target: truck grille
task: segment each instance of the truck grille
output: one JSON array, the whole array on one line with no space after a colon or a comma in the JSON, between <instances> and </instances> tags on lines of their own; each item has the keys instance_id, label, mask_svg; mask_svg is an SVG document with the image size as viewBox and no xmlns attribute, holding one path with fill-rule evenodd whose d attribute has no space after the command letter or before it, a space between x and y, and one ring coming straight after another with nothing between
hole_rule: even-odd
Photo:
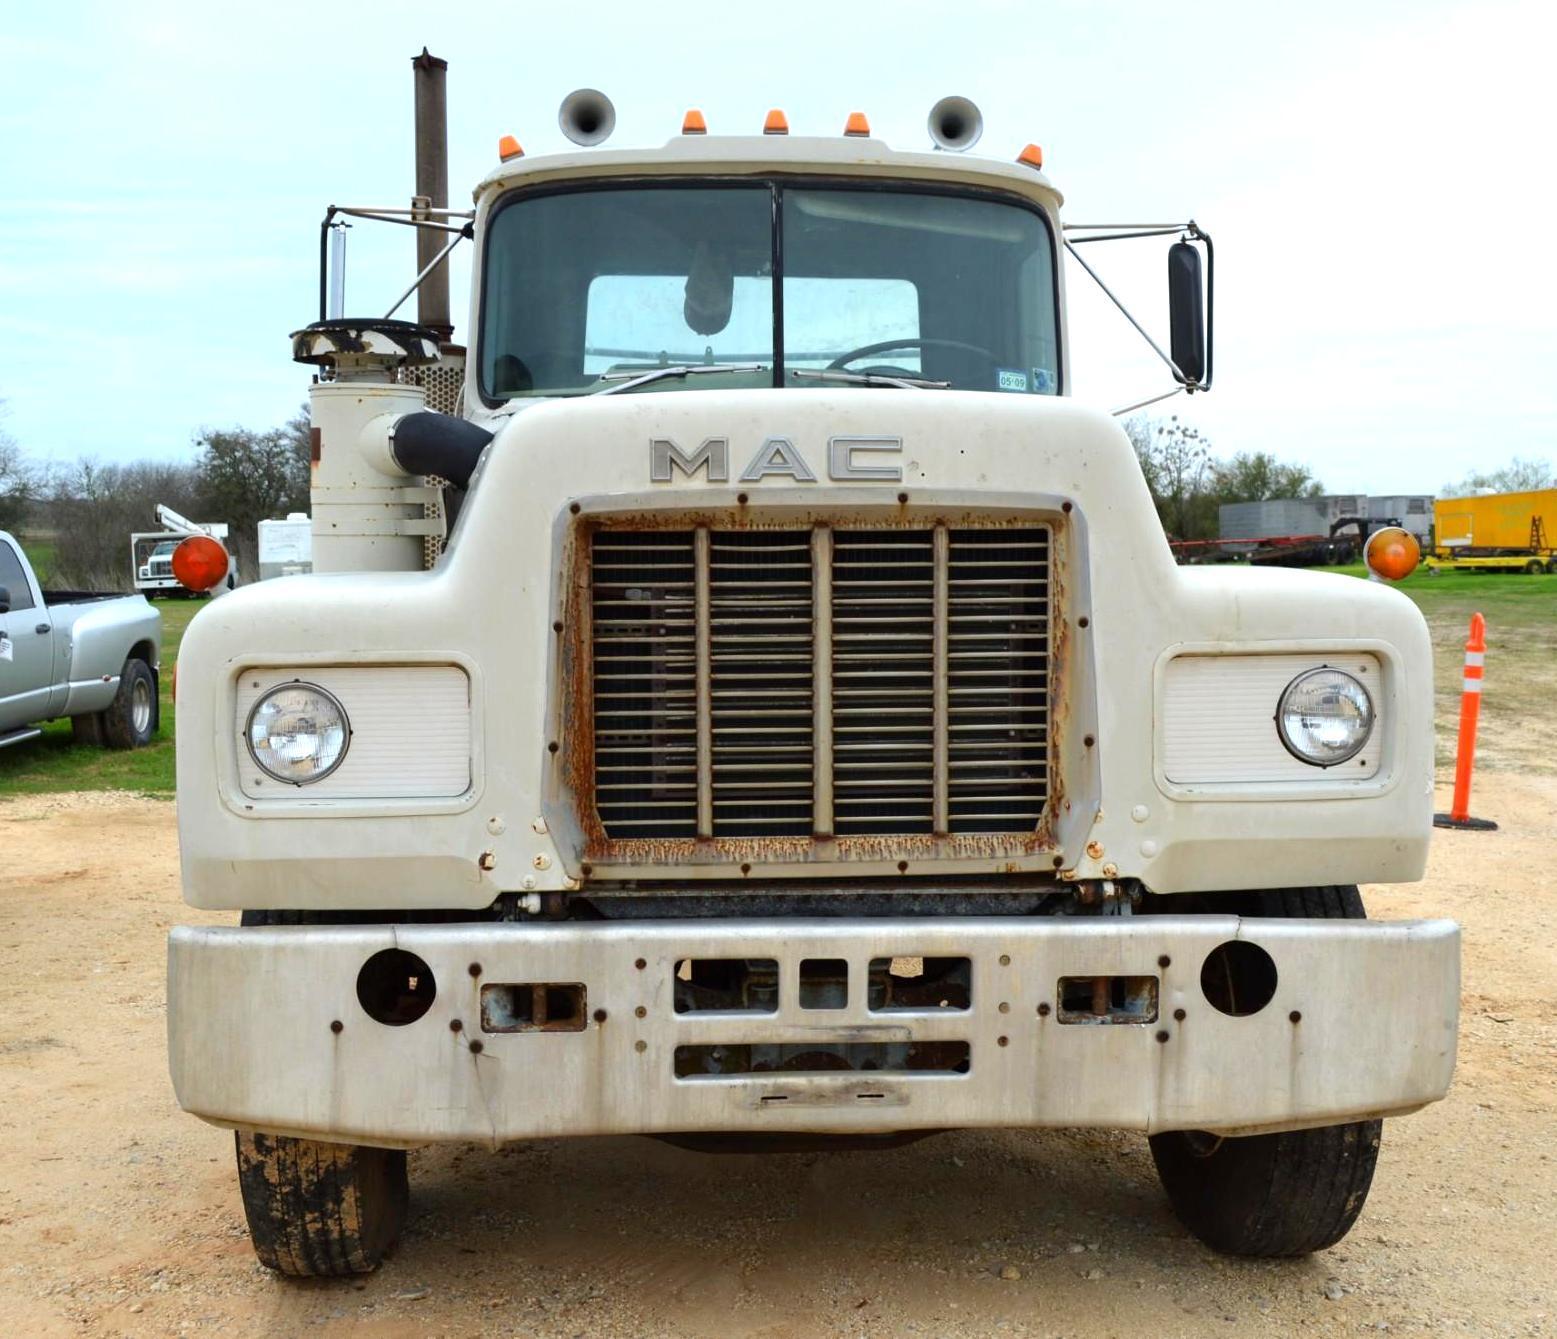
<instances>
[{"instance_id":1,"label":"truck grille","mask_svg":"<svg viewBox=\"0 0 1557 1339\"><path fill-rule=\"evenodd\" d=\"M1049 794L1050 534L1048 527L954 528L942 525L909 529L599 530L590 537L595 809L607 838L743 838L1031 833L1042 818Z\"/></svg>"}]
</instances>

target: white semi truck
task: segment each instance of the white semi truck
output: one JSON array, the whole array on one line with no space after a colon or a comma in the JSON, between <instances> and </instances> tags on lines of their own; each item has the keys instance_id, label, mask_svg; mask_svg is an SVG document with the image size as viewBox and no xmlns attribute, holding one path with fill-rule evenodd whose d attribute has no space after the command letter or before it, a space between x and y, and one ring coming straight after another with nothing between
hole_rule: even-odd
<instances>
[{"instance_id":1,"label":"white semi truck","mask_svg":"<svg viewBox=\"0 0 1557 1339\"><path fill-rule=\"evenodd\" d=\"M312 365L314 576L243 588L199 613L182 644L177 765L183 885L192 906L241 912L241 926L175 929L169 947L169 1046L178 1101L235 1132L242 1194L258 1258L291 1275L371 1270L396 1238L407 1210L406 1150L429 1143L637 1133L708 1146L830 1137L855 1143L959 1127L1105 1126L1142 1131L1185 1226L1220 1251L1296 1255L1335 1243L1363 1208L1382 1124L1444 1096L1455 1062L1459 947L1451 921L1368 922L1356 884L1420 879L1431 831L1432 649L1416 607L1387 586L1298 571L1175 567L1128 439L1111 415L1071 400L1060 196L1031 146L1014 162L967 155L977 111L953 99L932 115L936 151L892 150L854 117L839 138L792 136L776 112L762 134L713 136L696 112L663 148L527 157L508 139L468 218L425 192L410 216L475 241L468 358L431 322L326 319L296 334L294 353ZM1171 253L1174 375L1191 390L1209 380L1193 225ZM588 93L564 104L563 128L591 147L611 127L609 103ZM455 386L444 413L426 408L440 375Z\"/></svg>"}]
</instances>

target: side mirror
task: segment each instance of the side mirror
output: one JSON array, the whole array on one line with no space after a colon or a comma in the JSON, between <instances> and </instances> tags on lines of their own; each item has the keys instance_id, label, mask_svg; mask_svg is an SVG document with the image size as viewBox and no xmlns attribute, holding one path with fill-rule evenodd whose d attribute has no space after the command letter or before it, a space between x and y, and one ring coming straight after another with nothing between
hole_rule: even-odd
<instances>
[{"instance_id":1,"label":"side mirror","mask_svg":"<svg viewBox=\"0 0 1557 1339\"><path fill-rule=\"evenodd\" d=\"M1178 242L1169 249L1168 268L1171 344L1171 356L1184 384L1198 389L1209 385L1209 365L1204 314L1204 300L1200 252L1189 242Z\"/></svg>"},{"instance_id":2,"label":"side mirror","mask_svg":"<svg viewBox=\"0 0 1557 1339\"><path fill-rule=\"evenodd\" d=\"M4 586L0 586L0 614L7 614L10 610L11 599L9 589Z\"/></svg>"}]
</instances>

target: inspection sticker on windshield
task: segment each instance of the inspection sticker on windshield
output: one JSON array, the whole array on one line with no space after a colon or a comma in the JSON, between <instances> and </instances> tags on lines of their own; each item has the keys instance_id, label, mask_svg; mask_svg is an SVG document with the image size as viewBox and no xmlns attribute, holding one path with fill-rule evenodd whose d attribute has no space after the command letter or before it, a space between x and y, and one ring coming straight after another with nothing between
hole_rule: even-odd
<instances>
[{"instance_id":1,"label":"inspection sticker on windshield","mask_svg":"<svg viewBox=\"0 0 1557 1339\"><path fill-rule=\"evenodd\" d=\"M1024 370L1015 369L997 368L997 388L1002 391L1027 392L1029 383L1028 375Z\"/></svg>"}]
</instances>

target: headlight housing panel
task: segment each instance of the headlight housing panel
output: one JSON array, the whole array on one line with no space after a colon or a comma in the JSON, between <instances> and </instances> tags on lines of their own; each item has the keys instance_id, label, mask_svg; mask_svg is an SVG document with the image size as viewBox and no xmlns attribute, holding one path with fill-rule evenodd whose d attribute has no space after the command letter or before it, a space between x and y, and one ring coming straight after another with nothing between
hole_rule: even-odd
<instances>
[{"instance_id":1,"label":"headlight housing panel","mask_svg":"<svg viewBox=\"0 0 1557 1339\"><path fill-rule=\"evenodd\" d=\"M1318 767L1330 767L1349 761L1365 747L1374 729L1375 711L1372 695L1359 679L1346 671L1326 666L1303 672L1290 682L1280 696L1275 718L1279 737L1289 752L1302 761Z\"/></svg>"},{"instance_id":2,"label":"headlight housing panel","mask_svg":"<svg viewBox=\"0 0 1557 1339\"><path fill-rule=\"evenodd\" d=\"M301 786L322 780L336 770L347 757L352 729L344 707L330 692L315 684L299 680L273 687L256 700L248 715L244 741L257 768L275 781Z\"/></svg>"}]
</instances>

